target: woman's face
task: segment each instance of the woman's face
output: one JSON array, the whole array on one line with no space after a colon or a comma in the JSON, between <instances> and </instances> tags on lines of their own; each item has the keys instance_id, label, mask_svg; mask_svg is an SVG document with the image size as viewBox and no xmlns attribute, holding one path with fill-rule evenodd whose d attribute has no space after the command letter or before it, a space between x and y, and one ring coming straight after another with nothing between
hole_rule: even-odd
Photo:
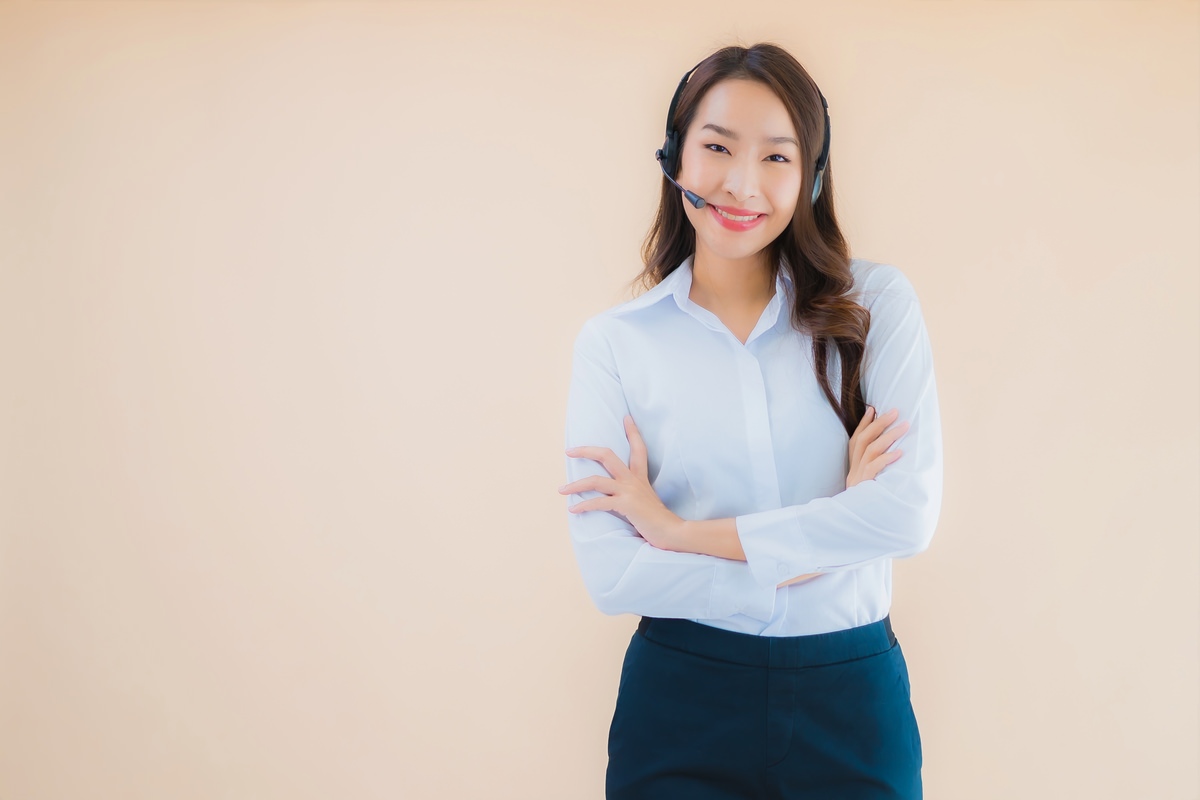
<instances>
[{"instance_id":1,"label":"woman's face","mask_svg":"<svg viewBox=\"0 0 1200 800\"><path fill-rule=\"evenodd\" d=\"M705 208L697 209L685 200L684 209L696 232L698 251L702 248L723 259L738 260L753 256L771 243L791 222L802 185L802 167L798 136L782 101L763 83L745 79L723 79L705 93L685 137L677 181L706 200ZM737 216L758 215L750 222L727 220L718 215L717 208Z\"/></svg>"}]
</instances>

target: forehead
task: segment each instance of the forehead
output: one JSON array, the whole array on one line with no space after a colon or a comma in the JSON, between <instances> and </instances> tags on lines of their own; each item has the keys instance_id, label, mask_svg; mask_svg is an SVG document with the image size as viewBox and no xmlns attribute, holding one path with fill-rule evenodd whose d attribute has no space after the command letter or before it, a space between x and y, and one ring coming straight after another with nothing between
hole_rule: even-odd
<instances>
[{"instance_id":1,"label":"forehead","mask_svg":"<svg viewBox=\"0 0 1200 800\"><path fill-rule=\"evenodd\" d=\"M701 99L691 125L692 129L697 129L707 123L716 123L737 133L741 136L756 139L766 136L790 136L798 138L790 116L782 100L767 86L757 81L745 79L725 79L713 85Z\"/></svg>"}]
</instances>

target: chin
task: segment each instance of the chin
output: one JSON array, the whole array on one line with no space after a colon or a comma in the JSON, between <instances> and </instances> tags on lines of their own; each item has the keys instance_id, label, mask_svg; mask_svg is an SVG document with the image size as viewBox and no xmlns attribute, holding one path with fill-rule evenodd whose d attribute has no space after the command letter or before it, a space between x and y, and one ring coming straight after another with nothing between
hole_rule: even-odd
<instances>
[{"instance_id":1,"label":"chin","mask_svg":"<svg viewBox=\"0 0 1200 800\"><path fill-rule=\"evenodd\" d=\"M770 240L756 240L752 242L744 241L739 243L735 246L731 246L729 242L713 242L705 239L705 246L714 255L726 260L735 261L753 256L761 251L770 244Z\"/></svg>"}]
</instances>

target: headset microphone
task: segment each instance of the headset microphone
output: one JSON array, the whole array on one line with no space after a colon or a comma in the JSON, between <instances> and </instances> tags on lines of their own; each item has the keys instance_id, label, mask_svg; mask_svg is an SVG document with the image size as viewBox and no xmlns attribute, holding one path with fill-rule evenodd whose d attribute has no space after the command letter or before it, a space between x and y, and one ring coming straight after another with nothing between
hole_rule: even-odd
<instances>
[{"instance_id":1,"label":"headset microphone","mask_svg":"<svg viewBox=\"0 0 1200 800\"><path fill-rule=\"evenodd\" d=\"M681 185L667 172L663 150L661 149L656 151L656 157L659 161L665 176L668 180L681 190L688 201L692 203L695 208L700 209L706 205L706 201L702 198Z\"/></svg>"},{"instance_id":2,"label":"headset microphone","mask_svg":"<svg viewBox=\"0 0 1200 800\"><path fill-rule=\"evenodd\" d=\"M655 155L666 178L683 192L688 201L697 209L703 208L707 203L704 199L680 185L673 177L673 173L677 171L679 160L680 134L672 126L679 97L690 76L700 64L699 63L683 76L672 98L667 117L666 136L663 147L655 151ZM817 160L811 204L815 204L822 190L823 176L828 160L830 141L830 120L828 110L828 104L818 87L818 92L823 106L824 118L824 140L822 149Z\"/></svg>"}]
</instances>

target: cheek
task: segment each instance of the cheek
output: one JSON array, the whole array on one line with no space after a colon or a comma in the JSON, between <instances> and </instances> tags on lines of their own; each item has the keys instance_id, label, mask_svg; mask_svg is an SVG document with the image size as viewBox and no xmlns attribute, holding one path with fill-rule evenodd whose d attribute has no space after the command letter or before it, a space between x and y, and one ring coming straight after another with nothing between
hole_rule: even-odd
<instances>
[{"instance_id":1,"label":"cheek","mask_svg":"<svg viewBox=\"0 0 1200 800\"><path fill-rule=\"evenodd\" d=\"M702 187L706 188L718 186L723 182L724 177L711 162L699 157L694 157L686 174L687 181L679 179L681 183L694 191L698 191L695 187Z\"/></svg>"},{"instance_id":2,"label":"cheek","mask_svg":"<svg viewBox=\"0 0 1200 800\"><path fill-rule=\"evenodd\" d=\"M774 211L772 215L771 226L775 232L781 231L789 225L798 207L798 202L794 199L799 191L798 183L794 189L789 186L775 196L783 199L773 204Z\"/></svg>"},{"instance_id":3,"label":"cheek","mask_svg":"<svg viewBox=\"0 0 1200 800\"><path fill-rule=\"evenodd\" d=\"M768 232L769 236L773 239L789 227L793 217L794 210L789 209L782 212L777 212L772 215Z\"/></svg>"}]
</instances>

